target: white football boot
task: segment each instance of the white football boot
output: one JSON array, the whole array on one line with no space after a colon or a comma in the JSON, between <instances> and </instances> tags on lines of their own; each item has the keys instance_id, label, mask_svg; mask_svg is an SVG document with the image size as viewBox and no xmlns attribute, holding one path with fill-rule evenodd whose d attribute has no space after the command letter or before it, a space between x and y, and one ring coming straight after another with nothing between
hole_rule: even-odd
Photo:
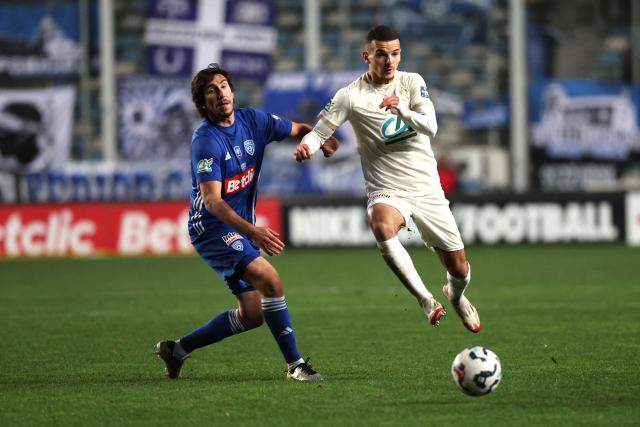
<instances>
[{"instance_id":1,"label":"white football boot","mask_svg":"<svg viewBox=\"0 0 640 427\"><path fill-rule=\"evenodd\" d=\"M470 331L474 333L480 332L481 328L481 322L477 311L464 294L456 301L454 301L453 293L450 289L449 285L445 284L442 289L443 293L447 298L454 308L456 312L462 320L465 327Z\"/></svg>"},{"instance_id":2,"label":"white football boot","mask_svg":"<svg viewBox=\"0 0 640 427\"><path fill-rule=\"evenodd\" d=\"M420 304L429 321L432 326L438 326L440 320L446 313L446 312L443 306L433 298L428 298L423 300Z\"/></svg>"},{"instance_id":3,"label":"white football boot","mask_svg":"<svg viewBox=\"0 0 640 427\"><path fill-rule=\"evenodd\" d=\"M322 381L323 379L321 375L316 371L307 363L304 362L287 372L287 378L299 381Z\"/></svg>"}]
</instances>

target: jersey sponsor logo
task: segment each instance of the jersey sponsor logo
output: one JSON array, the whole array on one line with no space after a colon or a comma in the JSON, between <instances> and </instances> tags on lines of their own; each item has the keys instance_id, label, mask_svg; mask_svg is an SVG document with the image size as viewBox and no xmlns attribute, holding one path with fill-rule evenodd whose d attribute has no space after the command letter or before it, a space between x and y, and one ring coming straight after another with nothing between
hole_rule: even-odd
<instances>
[{"instance_id":1,"label":"jersey sponsor logo","mask_svg":"<svg viewBox=\"0 0 640 427\"><path fill-rule=\"evenodd\" d=\"M253 182L255 174L255 166L252 166L244 172L236 175L230 178L224 180L224 187L223 185L224 194L227 195L234 194L242 190L248 186Z\"/></svg>"},{"instance_id":2,"label":"jersey sponsor logo","mask_svg":"<svg viewBox=\"0 0 640 427\"><path fill-rule=\"evenodd\" d=\"M234 146L234 151L237 158L243 157L242 156L242 152L240 147L238 146Z\"/></svg>"},{"instance_id":3,"label":"jersey sponsor logo","mask_svg":"<svg viewBox=\"0 0 640 427\"><path fill-rule=\"evenodd\" d=\"M370 198L372 201L381 198L391 198L391 196L387 194L383 193L379 193L375 194L372 194L372 196Z\"/></svg>"},{"instance_id":4,"label":"jersey sponsor logo","mask_svg":"<svg viewBox=\"0 0 640 427\"><path fill-rule=\"evenodd\" d=\"M243 144L244 144L245 151L251 156L253 156L255 152L255 145L253 140L245 140Z\"/></svg>"},{"instance_id":5,"label":"jersey sponsor logo","mask_svg":"<svg viewBox=\"0 0 640 427\"><path fill-rule=\"evenodd\" d=\"M380 134L384 140L384 144L387 145L403 141L418 134L413 129L398 116L391 116L381 125Z\"/></svg>"},{"instance_id":6,"label":"jersey sponsor logo","mask_svg":"<svg viewBox=\"0 0 640 427\"><path fill-rule=\"evenodd\" d=\"M429 94L427 90L426 86L421 86L420 89L421 97L425 98L429 98Z\"/></svg>"},{"instance_id":7,"label":"jersey sponsor logo","mask_svg":"<svg viewBox=\"0 0 640 427\"><path fill-rule=\"evenodd\" d=\"M211 166L213 162L213 158L209 158L207 159L202 159L198 162L197 167L197 173L203 173L212 172L212 170Z\"/></svg>"}]
</instances>

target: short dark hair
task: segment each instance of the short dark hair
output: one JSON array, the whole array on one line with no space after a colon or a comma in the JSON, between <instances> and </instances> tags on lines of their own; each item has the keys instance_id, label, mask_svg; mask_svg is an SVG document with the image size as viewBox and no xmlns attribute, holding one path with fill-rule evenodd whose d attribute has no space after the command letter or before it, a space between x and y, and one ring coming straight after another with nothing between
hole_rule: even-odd
<instances>
[{"instance_id":1,"label":"short dark hair","mask_svg":"<svg viewBox=\"0 0 640 427\"><path fill-rule=\"evenodd\" d=\"M204 90L216 74L219 74L225 77L232 91L235 92L234 86L232 82L230 73L226 70L222 68L216 63L211 63L205 68L199 71L192 80L191 85L191 89L192 99L198 112L202 117L206 117L205 98Z\"/></svg>"},{"instance_id":2,"label":"short dark hair","mask_svg":"<svg viewBox=\"0 0 640 427\"><path fill-rule=\"evenodd\" d=\"M389 41L393 40L400 39L400 37L397 31L391 27L383 25L378 25L371 28L367 34L366 39L367 44L374 40L379 41Z\"/></svg>"}]
</instances>

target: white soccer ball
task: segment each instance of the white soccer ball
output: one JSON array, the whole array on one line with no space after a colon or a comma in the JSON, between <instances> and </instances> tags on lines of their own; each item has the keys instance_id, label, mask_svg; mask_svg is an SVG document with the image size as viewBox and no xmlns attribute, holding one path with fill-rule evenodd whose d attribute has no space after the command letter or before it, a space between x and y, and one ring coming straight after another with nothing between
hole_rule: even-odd
<instances>
[{"instance_id":1,"label":"white soccer ball","mask_svg":"<svg viewBox=\"0 0 640 427\"><path fill-rule=\"evenodd\" d=\"M498 385L501 380L502 373L500 360L497 355L487 348L479 346L475 346L464 350L457 355L453 362L451 370L454 381L461 391L470 396L482 396L491 393Z\"/></svg>"}]
</instances>

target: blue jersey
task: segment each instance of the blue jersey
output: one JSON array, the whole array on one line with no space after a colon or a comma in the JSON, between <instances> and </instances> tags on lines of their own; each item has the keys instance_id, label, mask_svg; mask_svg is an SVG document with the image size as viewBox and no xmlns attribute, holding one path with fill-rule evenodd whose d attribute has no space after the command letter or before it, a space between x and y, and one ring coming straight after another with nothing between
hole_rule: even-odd
<instances>
[{"instance_id":1,"label":"blue jersey","mask_svg":"<svg viewBox=\"0 0 640 427\"><path fill-rule=\"evenodd\" d=\"M205 118L193 133L191 145L191 165L192 185L188 226L191 239L194 240L206 231L214 231L228 227L206 209L199 188L199 182L218 181L222 183L222 198L237 214L250 223L255 223L255 205L257 193L257 183L266 145L272 141L284 139L290 135L292 126L291 121L253 109L234 109L235 120L233 125L228 127L218 126Z\"/></svg>"}]
</instances>

